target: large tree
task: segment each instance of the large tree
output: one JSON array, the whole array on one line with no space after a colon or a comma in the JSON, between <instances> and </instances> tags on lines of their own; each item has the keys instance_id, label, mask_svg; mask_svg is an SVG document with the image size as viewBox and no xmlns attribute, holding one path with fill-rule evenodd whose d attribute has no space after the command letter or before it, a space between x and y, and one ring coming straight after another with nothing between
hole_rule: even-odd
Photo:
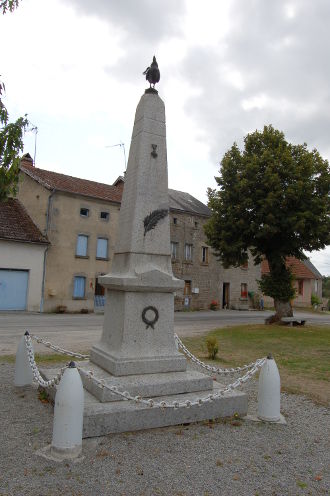
<instances>
[{"instance_id":1,"label":"large tree","mask_svg":"<svg viewBox=\"0 0 330 496\"><path fill-rule=\"evenodd\" d=\"M255 264L259 264L264 257L268 260L270 275L264 275L259 283L262 293L273 297L276 311L275 321L284 316L293 316L290 300L294 298L293 277L286 263L286 257L292 256L302 260L306 258L304 251L320 250L330 243L330 202L329 198L330 182L329 163L315 150L309 151L306 144L294 145L287 142L283 133L269 125L264 127L263 132L256 131L244 137L244 149L240 150L235 142L225 154L221 162L220 175L215 178L220 189L208 189L209 206L213 214L204 229L210 245L224 267L244 265L248 258L248 250L251 251Z\"/></svg>"}]
</instances>

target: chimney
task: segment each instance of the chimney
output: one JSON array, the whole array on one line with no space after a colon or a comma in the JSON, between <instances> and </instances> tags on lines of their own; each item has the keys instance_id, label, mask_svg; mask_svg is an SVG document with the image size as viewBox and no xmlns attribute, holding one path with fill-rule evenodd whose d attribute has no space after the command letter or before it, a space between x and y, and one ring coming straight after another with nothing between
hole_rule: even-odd
<instances>
[{"instance_id":1,"label":"chimney","mask_svg":"<svg viewBox=\"0 0 330 496\"><path fill-rule=\"evenodd\" d=\"M33 160L29 153L25 153L21 158L21 165L26 166L30 166L34 167Z\"/></svg>"}]
</instances>

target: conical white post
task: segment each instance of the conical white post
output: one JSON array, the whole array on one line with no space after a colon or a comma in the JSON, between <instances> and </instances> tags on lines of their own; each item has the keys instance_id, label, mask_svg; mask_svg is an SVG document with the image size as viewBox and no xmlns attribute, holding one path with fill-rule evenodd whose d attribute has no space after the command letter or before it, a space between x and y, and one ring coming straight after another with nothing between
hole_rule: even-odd
<instances>
[{"instance_id":1,"label":"conical white post","mask_svg":"<svg viewBox=\"0 0 330 496\"><path fill-rule=\"evenodd\" d=\"M23 336L20 341L17 349L15 365L14 380L14 386L24 386L33 384L33 375L30 363L29 362L28 356L25 339L25 336ZM29 333L26 331L25 335Z\"/></svg>"},{"instance_id":2,"label":"conical white post","mask_svg":"<svg viewBox=\"0 0 330 496\"><path fill-rule=\"evenodd\" d=\"M82 438L83 420L84 400L83 385L78 371L74 362L70 362L69 366L65 371L56 392L54 411L53 434L51 448L51 453L56 457L61 459L72 458L76 458L82 452Z\"/></svg>"},{"instance_id":3,"label":"conical white post","mask_svg":"<svg viewBox=\"0 0 330 496\"><path fill-rule=\"evenodd\" d=\"M261 370L259 378L258 401L258 418L265 421L274 422L280 420L280 375L275 360L269 355Z\"/></svg>"}]
</instances>

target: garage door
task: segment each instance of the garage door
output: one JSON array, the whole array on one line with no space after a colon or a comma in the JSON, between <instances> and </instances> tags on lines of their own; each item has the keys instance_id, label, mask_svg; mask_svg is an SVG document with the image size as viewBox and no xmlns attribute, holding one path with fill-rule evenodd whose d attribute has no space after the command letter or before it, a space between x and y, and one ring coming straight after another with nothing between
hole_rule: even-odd
<instances>
[{"instance_id":1,"label":"garage door","mask_svg":"<svg viewBox=\"0 0 330 496\"><path fill-rule=\"evenodd\" d=\"M0 269L0 310L26 310L27 301L28 277L29 272L27 271L20 270Z\"/></svg>"}]
</instances>

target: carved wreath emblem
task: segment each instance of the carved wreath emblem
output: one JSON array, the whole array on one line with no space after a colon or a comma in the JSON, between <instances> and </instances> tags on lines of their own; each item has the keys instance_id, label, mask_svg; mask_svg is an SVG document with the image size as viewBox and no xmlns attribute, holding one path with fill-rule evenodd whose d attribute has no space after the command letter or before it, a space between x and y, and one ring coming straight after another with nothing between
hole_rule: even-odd
<instances>
[{"instance_id":1,"label":"carved wreath emblem","mask_svg":"<svg viewBox=\"0 0 330 496\"><path fill-rule=\"evenodd\" d=\"M146 328L147 330L150 326L153 330L156 322L158 321L159 317L159 313L156 307L152 306L147 306L149 307L145 307L142 313L142 318L143 322L146 324ZM148 319L146 315L147 315L147 312L153 312L154 315L152 319Z\"/></svg>"}]
</instances>

